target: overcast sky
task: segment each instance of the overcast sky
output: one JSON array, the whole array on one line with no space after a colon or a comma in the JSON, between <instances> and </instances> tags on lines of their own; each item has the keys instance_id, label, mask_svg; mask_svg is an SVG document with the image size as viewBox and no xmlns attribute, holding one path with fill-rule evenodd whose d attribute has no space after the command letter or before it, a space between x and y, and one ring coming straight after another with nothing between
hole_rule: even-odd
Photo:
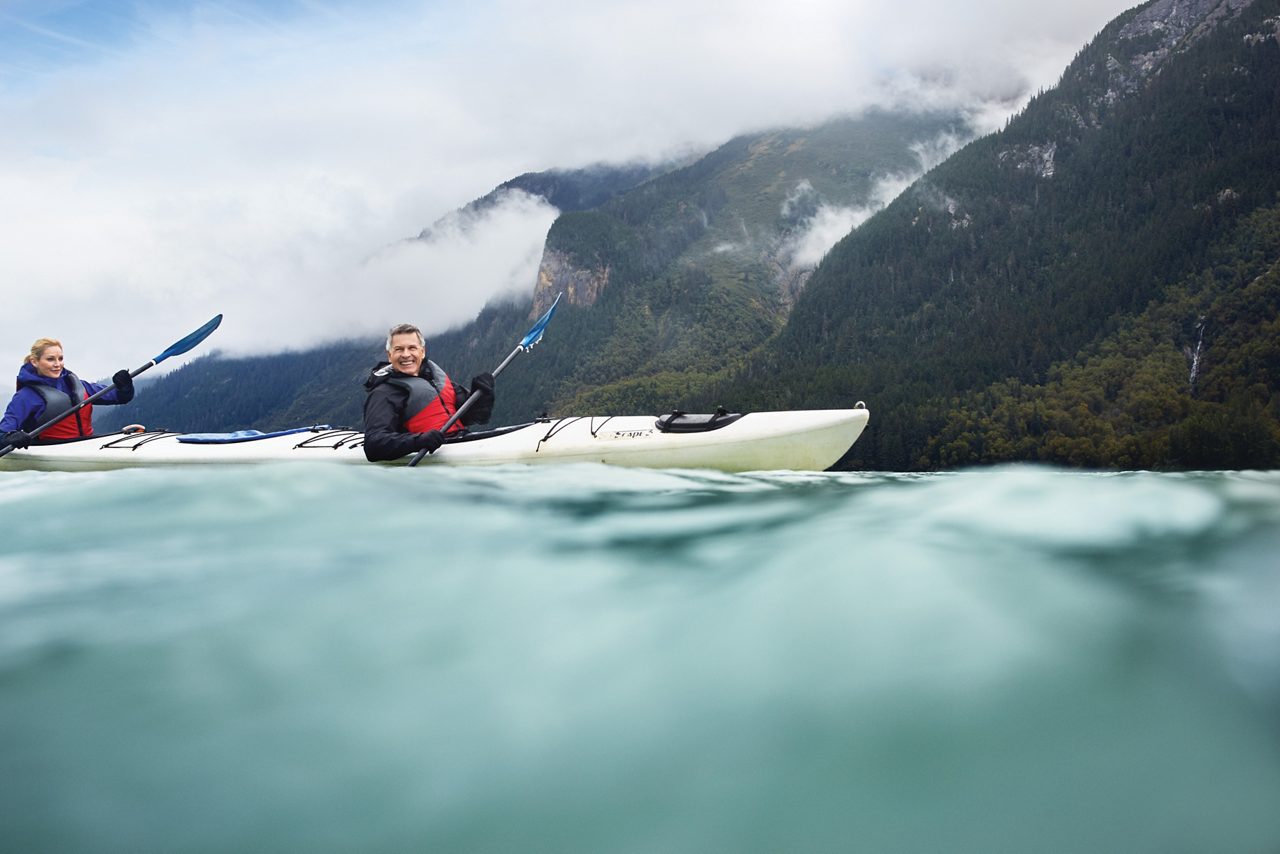
<instances>
[{"instance_id":1,"label":"overcast sky","mask_svg":"<svg viewBox=\"0 0 1280 854\"><path fill-rule=\"evenodd\" d=\"M709 0L539 0L470 0L291 0L279 2L0 0L0 357L15 369L35 337L63 338L70 367L89 378L140 365L220 311L227 319L208 344L234 353L299 348L323 340L369 334L406 319L434 332L467 320L495 293L531 294L542 241L556 211L532 199L514 199L472 231L441 229L433 243L404 242L446 214L523 171L652 158L718 145L736 133L782 124L800 124L877 105L959 106L997 125L1033 91L1053 85L1074 54L1131 1L1109 0L1043 4L1014 0L897 0Z\"/></svg>"}]
</instances>

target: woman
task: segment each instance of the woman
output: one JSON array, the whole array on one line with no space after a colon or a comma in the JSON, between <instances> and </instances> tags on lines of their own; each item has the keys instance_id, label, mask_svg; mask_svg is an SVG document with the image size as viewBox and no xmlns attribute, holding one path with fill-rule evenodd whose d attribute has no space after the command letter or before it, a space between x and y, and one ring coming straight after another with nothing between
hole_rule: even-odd
<instances>
[{"instance_id":1,"label":"woman","mask_svg":"<svg viewBox=\"0 0 1280 854\"><path fill-rule=\"evenodd\" d=\"M99 384L83 381L64 367L62 344L55 339L41 338L34 343L17 376L17 390L0 421L0 446L28 447L33 440L30 432L104 388ZM73 439L92 435L92 403L60 420L40 433L40 441ZM129 403L134 397L133 379L127 370L120 370L112 378L114 388L95 402L110 405Z\"/></svg>"}]
</instances>

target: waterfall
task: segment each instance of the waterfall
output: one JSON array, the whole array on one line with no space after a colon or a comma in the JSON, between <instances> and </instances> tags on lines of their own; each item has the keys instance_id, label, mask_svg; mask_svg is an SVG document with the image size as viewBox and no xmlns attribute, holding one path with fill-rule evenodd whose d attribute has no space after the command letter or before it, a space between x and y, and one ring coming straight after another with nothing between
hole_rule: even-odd
<instances>
[{"instance_id":1,"label":"waterfall","mask_svg":"<svg viewBox=\"0 0 1280 854\"><path fill-rule=\"evenodd\" d=\"M1194 395L1196 382L1199 371L1203 346L1203 340L1206 318L1202 316L1199 320L1196 327L1198 335L1196 344L1193 351L1186 347L1184 350L1190 362L1189 377L1189 384L1190 392Z\"/></svg>"}]
</instances>

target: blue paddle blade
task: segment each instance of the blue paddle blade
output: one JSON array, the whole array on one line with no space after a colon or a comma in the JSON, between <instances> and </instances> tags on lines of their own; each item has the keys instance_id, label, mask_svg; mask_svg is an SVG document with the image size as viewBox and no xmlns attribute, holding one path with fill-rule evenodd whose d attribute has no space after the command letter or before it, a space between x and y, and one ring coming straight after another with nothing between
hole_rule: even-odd
<instances>
[{"instance_id":1,"label":"blue paddle blade","mask_svg":"<svg viewBox=\"0 0 1280 854\"><path fill-rule=\"evenodd\" d=\"M192 349L210 335L221 323L223 315L219 314L213 318L203 326L172 345L153 360L157 364L172 356L184 353Z\"/></svg>"},{"instance_id":2,"label":"blue paddle blade","mask_svg":"<svg viewBox=\"0 0 1280 854\"><path fill-rule=\"evenodd\" d=\"M520 343L520 347L527 352L534 345L540 341L547 325L554 313L563 293L562 291L557 296L552 305L529 331Z\"/></svg>"}]
</instances>

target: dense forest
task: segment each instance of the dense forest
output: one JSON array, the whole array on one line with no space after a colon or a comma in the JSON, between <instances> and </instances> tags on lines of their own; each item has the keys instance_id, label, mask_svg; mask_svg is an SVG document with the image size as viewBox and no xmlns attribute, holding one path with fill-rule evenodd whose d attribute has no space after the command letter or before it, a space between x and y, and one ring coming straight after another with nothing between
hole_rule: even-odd
<instances>
[{"instance_id":1,"label":"dense forest","mask_svg":"<svg viewBox=\"0 0 1280 854\"><path fill-rule=\"evenodd\" d=\"M1276 418L1280 377L1280 206L1258 211L1241 222L1229 238L1210 250L1207 268L1171 286L1140 315L1125 320L1117 330L1072 360L1051 365L1044 383L1026 385L1014 378L952 401L943 426L927 443L918 466L931 469L1032 459L1070 466L1140 468L1221 468L1280 467L1280 421Z\"/></svg>"},{"instance_id":2,"label":"dense forest","mask_svg":"<svg viewBox=\"0 0 1280 854\"><path fill-rule=\"evenodd\" d=\"M1122 15L1076 58L1059 87L1039 96L1001 132L974 142L932 172L832 250L811 279L782 333L704 402L732 397L756 408L809 408L869 401L874 421L845 464L876 469L930 468L1024 458L1104 467L1265 466L1280 464L1272 438L1280 411L1276 373L1265 365L1230 373L1266 355L1248 335L1274 329L1276 311L1264 278L1248 294L1232 292L1266 274L1280 257L1268 235L1272 219L1263 211L1280 200L1280 61L1275 2L1258 2L1197 40L1183 38L1150 76L1135 82L1118 72L1153 48L1151 33L1130 34L1140 9ZM1178 354L1182 388L1170 382L1110 404L1136 407L1125 415L1152 429L1127 441L1086 440L1081 419L1020 421L1008 402L1090 387L1093 395L1119 394L1098 375L1068 368L1097 354L1135 353L1140 330L1151 336L1148 356ZM1249 438L1220 438L1217 454L1203 432L1237 425ZM1159 394L1160 430L1147 406ZM1234 305L1250 314L1233 322L1224 318ZM1189 382L1193 355L1202 365L1194 387Z\"/></svg>"},{"instance_id":3,"label":"dense forest","mask_svg":"<svg viewBox=\"0 0 1280 854\"><path fill-rule=\"evenodd\" d=\"M960 129L946 116L874 116L742 137L691 163L572 189L561 175L542 186L583 204L560 215L548 236L534 304L488 306L471 325L431 338L431 355L462 380L501 361L557 289L570 291L543 343L500 378L496 421L507 423L541 415L658 412L667 410L831 408L867 401L873 421L841 467L893 470L933 469L1019 460L1104 468L1231 468L1280 466L1280 92L1280 0L1233 4L1155 2L1122 14L1075 58L1056 87L1039 94L999 132L970 142L844 238L811 273L786 266L793 241L821 207L866 205L877 177L906 170L915 159L910 142ZM317 422L359 424L362 379L381 354L381 341L353 341L308 352L242 360L202 359L146 389L127 418L189 429L270 428Z\"/></svg>"}]
</instances>

